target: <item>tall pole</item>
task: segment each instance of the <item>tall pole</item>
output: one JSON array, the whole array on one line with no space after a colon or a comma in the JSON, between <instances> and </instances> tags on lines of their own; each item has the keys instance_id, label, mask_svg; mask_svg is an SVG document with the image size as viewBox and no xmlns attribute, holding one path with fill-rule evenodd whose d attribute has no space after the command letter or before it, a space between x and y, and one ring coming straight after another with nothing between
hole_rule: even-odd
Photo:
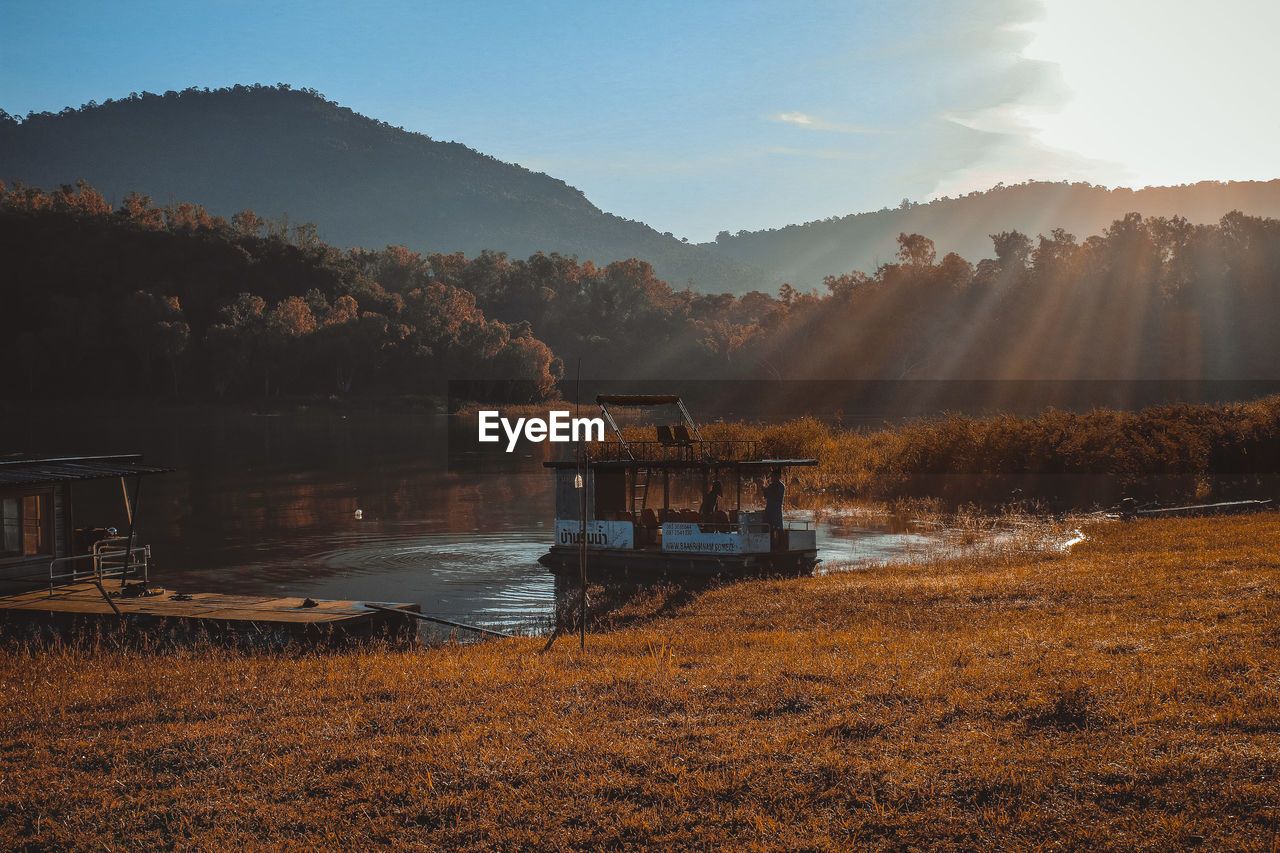
<instances>
[{"instance_id":1,"label":"tall pole","mask_svg":"<svg viewBox=\"0 0 1280 853\"><path fill-rule=\"evenodd\" d=\"M126 482L126 478L122 476L121 480L127 513L128 527L120 585L122 589L127 586L127 578L135 539L137 506L142 478L140 474L135 477L132 501L130 499Z\"/></svg>"},{"instance_id":2,"label":"tall pole","mask_svg":"<svg viewBox=\"0 0 1280 853\"><path fill-rule=\"evenodd\" d=\"M586 555L587 551L586 534L588 480L586 474L587 445L584 437L579 446L579 475L582 485L580 497L580 527L579 550L580 588L579 613L580 625L580 649L585 651L585 642L587 582ZM575 387L575 419L579 414L580 385L581 373L581 357L579 357Z\"/></svg>"}]
</instances>

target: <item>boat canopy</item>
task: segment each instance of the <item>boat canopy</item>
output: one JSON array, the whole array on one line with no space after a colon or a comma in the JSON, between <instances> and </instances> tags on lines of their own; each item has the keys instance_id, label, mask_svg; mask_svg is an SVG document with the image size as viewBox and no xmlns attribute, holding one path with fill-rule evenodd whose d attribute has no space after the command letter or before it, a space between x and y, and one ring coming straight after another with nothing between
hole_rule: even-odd
<instances>
[{"instance_id":1,"label":"boat canopy","mask_svg":"<svg viewBox=\"0 0 1280 853\"><path fill-rule=\"evenodd\" d=\"M25 457L14 459L0 459L0 486L17 486L36 485L69 481L103 479L165 473L174 470L170 468L142 464L140 454L121 454L109 456L55 457Z\"/></svg>"},{"instance_id":2,"label":"boat canopy","mask_svg":"<svg viewBox=\"0 0 1280 853\"><path fill-rule=\"evenodd\" d=\"M625 407L646 407L664 405L677 405L681 403L681 397L677 395L597 395L596 401L598 405L611 405Z\"/></svg>"},{"instance_id":3,"label":"boat canopy","mask_svg":"<svg viewBox=\"0 0 1280 853\"><path fill-rule=\"evenodd\" d=\"M819 460L812 458L772 459L726 459L704 458L682 459L590 459L587 466L594 469L624 469L635 468L658 469L734 469L753 470L794 467L805 467L817 465ZM552 461L544 461L544 467L553 469L578 468L581 463L571 459Z\"/></svg>"},{"instance_id":4,"label":"boat canopy","mask_svg":"<svg viewBox=\"0 0 1280 853\"><path fill-rule=\"evenodd\" d=\"M545 468L577 468L584 460L591 469L679 469L694 470L727 469L749 470L817 465L817 460L810 458L759 458L760 442L753 440L729 439L705 439L679 395L622 395L614 394L595 397L604 417L614 434L614 440L584 444L585 460L581 453L575 458L544 462ZM676 406L684 423L652 425L653 434L647 438L634 434L629 438L625 436L610 412L610 406L644 408L662 406Z\"/></svg>"}]
</instances>

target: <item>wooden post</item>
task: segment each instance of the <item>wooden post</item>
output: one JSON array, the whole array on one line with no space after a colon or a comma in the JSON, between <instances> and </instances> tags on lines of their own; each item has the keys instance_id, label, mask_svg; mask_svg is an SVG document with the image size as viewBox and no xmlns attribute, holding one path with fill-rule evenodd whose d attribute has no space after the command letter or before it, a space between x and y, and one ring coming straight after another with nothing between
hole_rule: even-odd
<instances>
[{"instance_id":1,"label":"wooden post","mask_svg":"<svg viewBox=\"0 0 1280 853\"><path fill-rule=\"evenodd\" d=\"M581 493L581 509L579 554L580 572L580 597L579 608L580 630L580 649L585 649L586 603L587 589L587 575L586 562L587 546L585 534L587 515L587 494L588 479L584 475ZM586 448L584 444L581 451L584 459L586 455ZM583 469L589 476L589 467L583 464Z\"/></svg>"},{"instance_id":2,"label":"wooden post","mask_svg":"<svg viewBox=\"0 0 1280 853\"><path fill-rule=\"evenodd\" d=\"M142 478L140 474L135 477L132 502L130 501L125 478L120 478L125 495L125 501L128 518L128 529L120 585L123 589L127 584L128 570L132 557L132 551L135 539L136 522L136 512Z\"/></svg>"},{"instance_id":3,"label":"wooden post","mask_svg":"<svg viewBox=\"0 0 1280 853\"><path fill-rule=\"evenodd\" d=\"M587 492L590 474L587 445L584 439L580 447L579 468L582 473L580 541L580 603L579 608L580 630L580 649L585 651L586 604L587 590L587 547L585 533L587 514ZM581 357L579 357L575 390L575 413L576 413L580 391L581 365ZM632 505L634 509L634 488L632 494Z\"/></svg>"}]
</instances>

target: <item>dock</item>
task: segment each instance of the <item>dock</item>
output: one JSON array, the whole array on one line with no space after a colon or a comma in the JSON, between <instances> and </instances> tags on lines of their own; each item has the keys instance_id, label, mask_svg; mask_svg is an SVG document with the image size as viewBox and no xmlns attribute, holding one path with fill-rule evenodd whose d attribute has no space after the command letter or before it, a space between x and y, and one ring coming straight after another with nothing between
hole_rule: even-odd
<instances>
[{"instance_id":1,"label":"dock","mask_svg":"<svg viewBox=\"0 0 1280 853\"><path fill-rule=\"evenodd\" d=\"M270 635L312 639L331 635L352 638L413 633L412 613L419 612L419 604L329 600L211 593L183 593L163 589L147 595L113 595L109 602L94 583L75 583L49 589L44 588L0 597L0 620L63 626L79 623L125 622L138 625L177 624L218 634L232 633L245 636Z\"/></svg>"}]
</instances>

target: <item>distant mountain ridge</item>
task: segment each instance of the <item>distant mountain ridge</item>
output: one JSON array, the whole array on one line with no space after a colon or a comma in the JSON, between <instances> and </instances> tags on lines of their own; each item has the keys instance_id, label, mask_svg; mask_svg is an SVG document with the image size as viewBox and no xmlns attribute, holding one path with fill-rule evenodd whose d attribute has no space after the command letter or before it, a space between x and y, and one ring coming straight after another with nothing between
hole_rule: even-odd
<instances>
[{"instance_id":1,"label":"distant mountain ridge","mask_svg":"<svg viewBox=\"0 0 1280 853\"><path fill-rule=\"evenodd\" d=\"M0 179L49 188L85 179L116 205L134 189L162 204L172 200L196 202L214 214L228 216L246 208L273 219L286 213L293 224L315 221L321 237L334 244L375 248L401 243L417 251L476 254L487 248L521 258L539 251L572 255L601 264L634 257L649 261L663 278L678 289L690 279L709 290L741 290L760 277L715 253L599 210L578 190L555 178L498 160L457 143L442 142L371 119L328 101L312 90L259 86L237 86L226 89L132 95L125 99L14 120L6 114L0 122Z\"/></svg>"},{"instance_id":2,"label":"distant mountain ridge","mask_svg":"<svg viewBox=\"0 0 1280 853\"><path fill-rule=\"evenodd\" d=\"M1033 238L1060 227L1083 241L1133 210L1148 217L1181 215L1196 223L1214 223L1233 208L1254 216L1280 217L1280 180L1114 190L1083 183L1030 182L936 201L753 232L723 233L712 243L692 244L600 210L579 190L558 179L498 160L462 145L395 128L328 101L313 90L258 85L141 95L17 120L0 111L0 180L50 188L84 178L116 205L134 189L159 202L190 201L224 217L247 208L272 219L286 213L292 223L316 222L320 236L332 244L376 248L399 243L419 252L463 252L472 257L487 248L521 259L537 252L557 252L602 264L634 257L651 263L657 275L678 290L687 285L704 292L776 291L784 281L802 290L821 286L824 277L859 270L869 272L895 256L899 232L923 234L934 241L939 257L953 251L972 262L993 255L990 234L1017 229Z\"/></svg>"},{"instance_id":3,"label":"distant mountain ridge","mask_svg":"<svg viewBox=\"0 0 1280 853\"><path fill-rule=\"evenodd\" d=\"M1214 224L1232 210L1263 217L1280 218L1280 179L1263 182L1203 182L1186 186L1110 189L1086 183L1030 182L930 202L753 232L721 233L714 243L702 244L739 263L761 269L768 290L786 281L804 290L821 283L824 276L859 270L870 273L880 264L893 261L899 233L919 233L933 239L939 258L953 251L971 262L994 256L990 234L1018 230L1034 239L1060 227L1081 241L1104 230L1127 213L1137 211L1147 218L1181 216L1196 224Z\"/></svg>"}]
</instances>

